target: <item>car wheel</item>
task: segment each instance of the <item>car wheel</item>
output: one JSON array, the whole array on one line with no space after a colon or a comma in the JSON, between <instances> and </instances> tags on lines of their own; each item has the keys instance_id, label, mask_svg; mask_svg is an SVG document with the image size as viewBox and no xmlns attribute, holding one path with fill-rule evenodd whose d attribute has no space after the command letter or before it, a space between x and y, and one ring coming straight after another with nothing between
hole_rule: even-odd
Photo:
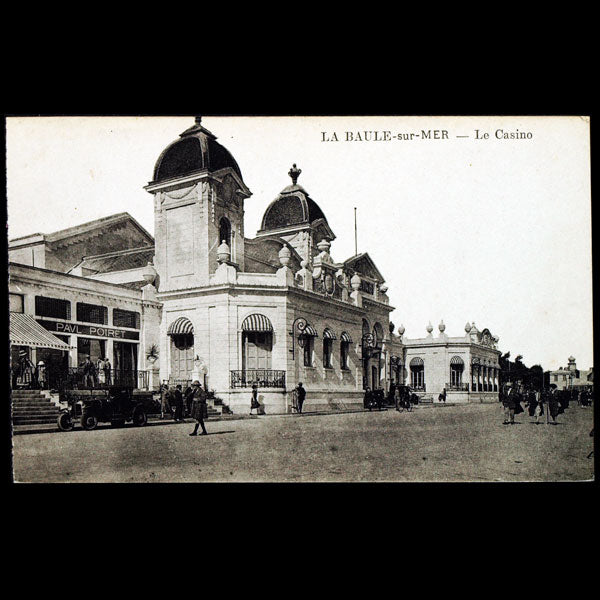
<instances>
[{"instance_id":1,"label":"car wheel","mask_svg":"<svg viewBox=\"0 0 600 600\"><path fill-rule=\"evenodd\" d=\"M69 431L73 429L74 425L70 415L66 413L62 413L57 420L58 426L61 431Z\"/></svg>"},{"instance_id":2,"label":"car wheel","mask_svg":"<svg viewBox=\"0 0 600 600\"><path fill-rule=\"evenodd\" d=\"M81 423L82 427L86 430L90 431L96 428L98 424L98 419L95 414L84 412L82 416Z\"/></svg>"},{"instance_id":3,"label":"car wheel","mask_svg":"<svg viewBox=\"0 0 600 600\"><path fill-rule=\"evenodd\" d=\"M144 410L136 410L133 415L133 424L137 426L142 426L146 424L147 422L147 416Z\"/></svg>"}]
</instances>

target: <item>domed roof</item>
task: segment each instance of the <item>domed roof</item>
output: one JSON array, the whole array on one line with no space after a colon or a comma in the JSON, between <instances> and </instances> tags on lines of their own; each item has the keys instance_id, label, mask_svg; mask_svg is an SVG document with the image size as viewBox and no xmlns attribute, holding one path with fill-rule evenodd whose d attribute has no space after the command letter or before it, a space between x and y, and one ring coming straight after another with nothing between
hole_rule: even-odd
<instances>
[{"instance_id":1,"label":"domed roof","mask_svg":"<svg viewBox=\"0 0 600 600\"><path fill-rule=\"evenodd\" d=\"M325 215L315 201L311 199L305 189L296 183L300 170L295 165L289 173L293 180L293 184L284 188L273 202L269 205L264 214L261 226L261 231L278 229L301 224L309 224L319 219L322 219L327 222Z\"/></svg>"},{"instance_id":2,"label":"domed roof","mask_svg":"<svg viewBox=\"0 0 600 600\"><path fill-rule=\"evenodd\" d=\"M154 182L161 181L190 174L201 170L216 171L224 168L231 167L241 179L242 177L241 171L237 163L229 151L216 141L216 136L200 125L202 119L197 116L195 124L180 135L180 139L169 145L161 154L156 163L154 170Z\"/></svg>"}]
</instances>

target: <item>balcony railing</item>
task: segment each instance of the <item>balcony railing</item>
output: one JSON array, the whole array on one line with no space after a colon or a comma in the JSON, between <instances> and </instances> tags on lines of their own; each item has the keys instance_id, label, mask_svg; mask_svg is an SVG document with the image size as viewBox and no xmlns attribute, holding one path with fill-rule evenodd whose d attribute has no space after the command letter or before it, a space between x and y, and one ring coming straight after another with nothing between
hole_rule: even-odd
<instances>
[{"instance_id":1,"label":"balcony railing","mask_svg":"<svg viewBox=\"0 0 600 600\"><path fill-rule=\"evenodd\" d=\"M231 377L231 388L235 388L252 387L255 383L258 388L285 388L285 371L281 370L259 369L248 369L246 370L234 370L230 371Z\"/></svg>"},{"instance_id":2,"label":"balcony railing","mask_svg":"<svg viewBox=\"0 0 600 600\"><path fill-rule=\"evenodd\" d=\"M447 391L469 391L469 384L467 383L446 383L446 387L445 385Z\"/></svg>"},{"instance_id":3,"label":"balcony railing","mask_svg":"<svg viewBox=\"0 0 600 600\"><path fill-rule=\"evenodd\" d=\"M60 371L58 371L48 378L50 387L56 389L106 389L112 386L130 387L136 389L148 389L149 379L149 372L140 370L134 370L112 369L94 373L85 373L83 367L75 367Z\"/></svg>"}]
</instances>

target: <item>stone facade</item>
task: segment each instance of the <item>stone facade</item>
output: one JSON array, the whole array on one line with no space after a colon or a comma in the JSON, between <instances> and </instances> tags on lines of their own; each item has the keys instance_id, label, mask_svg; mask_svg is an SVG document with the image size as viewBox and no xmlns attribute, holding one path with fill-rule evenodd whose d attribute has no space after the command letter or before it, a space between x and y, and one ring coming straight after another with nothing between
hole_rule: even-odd
<instances>
[{"instance_id":1,"label":"stone facade","mask_svg":"<svg viewBox=\"0 0 600 600\"><path fill-rule=\"evenodd\" d=\"M149 372L145 387L156 387L159 373L152 374L153 365L146 360L147 348L154 344L158 345L162 305L156 301L153 285L141 290L131 290L122 286L58 272L19 264L10 264L9 294L22 299L21 307L23 312L32 316L43 326L71 346L68 358L68 367L76 367L82 361L78 353L78 339L95 340L103 346L103 354L115 364L115 344L124 344L131 347L135 357L135 369ZM36 297L53 298L69 304L67 318L59 318L40 314L36 309ZM77 303L84 303L106 307L106 324L91 323L77 319ZM115 326L113 312L118 309L139 313L139 328ZM34 364L43 353L43 349L32 348L30 357Z\"/></svg>"},{"instance_id":2,"label":"stone facade","mask_svg":"<svg viewBox=\"0 0 600 600\"><path fill-rule=\"evenodd\" d=\"M497 347L498 338L494 336L486 329L479 331L473 322L465 327L466 336L450 337L445 333L445 326L442 321L438 326L439 334L434 338L431 323L426 328L427 336L419 339L404 339L407 384L416 388L419 395L439 403L439 396L446 388L446 402L496 402L499 398L499 358L501 354Z\"/></svg>"}]
</instances>

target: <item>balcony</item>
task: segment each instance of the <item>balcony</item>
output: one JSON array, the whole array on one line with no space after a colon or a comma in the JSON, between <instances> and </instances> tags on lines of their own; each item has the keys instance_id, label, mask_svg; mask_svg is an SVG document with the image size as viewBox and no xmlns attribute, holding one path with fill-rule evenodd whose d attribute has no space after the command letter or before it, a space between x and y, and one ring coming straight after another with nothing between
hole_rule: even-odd
<instances>
[{"instance_id":1,"label":"balcony","mask_svg":"<svg viewBox=\"0 0 600 600\"><path fill-rule=\"evenodd\" d=\"M106 370L101 373L90 374L86 375L81 367L75 367L48 374L48 382L51 389L106 389L113 386L117 386L128 387L136 389L148 389L149 385L149 376L148 371L115 369Z\"/></svg>"},{"instance_id":2,"label":"balcony","mask_svg":"<svg viewBox=\"0 0 600 600\"><path fill-rule=\"evenodd\" d=\"M285 388L285 376L286 372L282 370L258 369L249 369L245 370L234 370L230 371L231 379L230 387L233 389L251 387L256 384L258 388Z\"/></svg>"}]
</instances>

